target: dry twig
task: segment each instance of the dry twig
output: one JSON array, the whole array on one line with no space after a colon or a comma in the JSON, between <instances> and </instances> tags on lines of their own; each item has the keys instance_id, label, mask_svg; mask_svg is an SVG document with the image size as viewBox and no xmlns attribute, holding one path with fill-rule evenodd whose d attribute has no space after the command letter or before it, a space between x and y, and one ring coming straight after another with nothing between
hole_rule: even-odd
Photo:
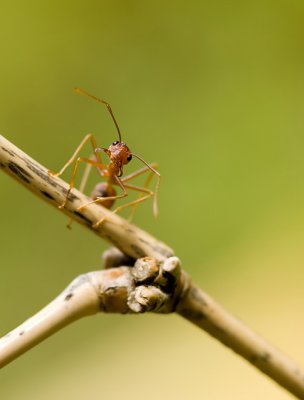
<instances>
[{"instance_id":1,"label":"dry twig","mask_svg":"<svg viewBox=\"0 0 304 400\"><path fill-rule=\"evenodd\" d=\"M176 312L207 332L247 360L257 368L300 399L304 399L304 372L291 360L256 334L226 311L209 296L193 284L181 269L178 258L174 257L170 248L147 233L99 205L93 204L80 211L76 210L88 201L87 197L75 189L71 192L64 212L102 237L109 241L122 251L112 250L105 255L106 270L87 273L75 279L64 292L45 308L0 340L0 366L3 366L39 342L69 323L84 316L100 312L139 313L150 311L162 313ZM47 170L0 135L0 168L43 199L56 207L62 203L68 188L67 184L58 178L50 177ZM106 220L97 230L92 230L92 225L106 214ZM133 267L123 265L133 259L138 259Z\"/></svg>"}]
</instances>

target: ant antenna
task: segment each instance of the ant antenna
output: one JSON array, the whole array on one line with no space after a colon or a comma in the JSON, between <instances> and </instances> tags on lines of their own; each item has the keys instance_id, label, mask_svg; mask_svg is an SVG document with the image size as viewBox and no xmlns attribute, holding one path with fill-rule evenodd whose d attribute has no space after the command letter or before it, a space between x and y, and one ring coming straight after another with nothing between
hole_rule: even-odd
<instances>
[{"instance_id":1,"label":"ant antenna","mask_svg":"<svg viewBox=\"0 0 304 400\"><path fill-rule=\"evenodd\" d=\"M132 152L131 154L142 162L154 173L159 176L160 176L160 173L147 163L144 159Z\"/></svg>"},{"instance_id":2,"label":"ant antenna","mask_svg":"<svg viewBox=\"0 0 304 400\"><path fill-rule=\"evenodd\" d=\"M105 104L112 118L117 130L119 138L119 142L122 142L120 129L117 122L115 118L111 107L110 104L103 100L91 94L80 88L77 87L74 89L76 93L89 97L100 103Z\"/></svg>"}]
</instances>

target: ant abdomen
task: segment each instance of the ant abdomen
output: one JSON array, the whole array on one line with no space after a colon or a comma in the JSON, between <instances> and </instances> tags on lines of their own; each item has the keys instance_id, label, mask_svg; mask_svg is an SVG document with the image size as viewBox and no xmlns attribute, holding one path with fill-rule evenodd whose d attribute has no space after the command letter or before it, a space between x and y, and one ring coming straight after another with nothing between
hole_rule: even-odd
<instances>
[{"instance_id":1,"label":"ant abdomen","mask_svg":"<svg viewBox=\"0 0 304 400\"><path fill-rule=\"evenodd\" d=\"M94 200L98 198L104 198L116 196L116 191L112 185L110 185L106 182L101 182L96 185L93 190L90 197ZM109 200L105 200L100 203L100 204L106 208L110 209L115 201L115 199L111 199Z\"/></svg>"}]
</instances>

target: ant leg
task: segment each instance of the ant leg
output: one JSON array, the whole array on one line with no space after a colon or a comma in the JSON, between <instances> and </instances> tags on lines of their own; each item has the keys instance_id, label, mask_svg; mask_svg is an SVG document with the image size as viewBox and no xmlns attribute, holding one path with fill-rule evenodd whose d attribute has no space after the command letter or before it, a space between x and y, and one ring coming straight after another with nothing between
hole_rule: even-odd
<instances>
[{"instance_id":1,"label":"ant leg","mask_svg":"<svg viewBox=\"0 0 304 400\"><path fill-rule=\"evenodd\" d=\"M148 166L145 166L138 170L137 170L123 178L120 180L124 183L134 178L143 174L148 171L149 171L152 173L153 173ZM157 163L151 163L150 166L155 169L157 169L158 165Z\"/></svg>"},{"instance_id":2,"label":"ant leg","mask_svg":"<svg viewBox=\"0 0 304 400\"><path fill-rule=\"evenodd\" d=\"M136 154L134 153L131 154L135 157L148 167L157 177L157 181L155 189L154 199L153 206L153 210L154 216L157 216L158 214L158 196L160 185L160 180L161 176L159 172L145 161L145 160Z\"/></svg>"},{"instance_id":3,"label":"ant leg","mask_svg":"<svg viewBox=\"0 0 304 400\"><path fill-rule=\"evenodd\" d=\"M125 186L125 188L132 190L137 191L141 193L141 196L138 198L128 203L122 205L113 210L113 213L115 213L124 209L128 207L133 207L153 196L154 192L149 189L144 187L139 187L134 185L130 185L128 184L123 186Z\"/></svg>"},{"instance_id":4,"label":"ant leg","mask_svg":"<svg viewBox=\"0 0 304 400\"><path fill-rule=\"evenodd\" d=\"M86 163L85 169L79 186L79 190L82 192L83 192L87 182L89 176L93 165L90 163ZM67 227L69 229L71 229L73 221L72 217L68 222ZM91 155L89 159L92 160L96 159L95 158L94 155Z\"/></svg>"},{"instance_id":5,"label":"ant leg","mask_svg":"<svg viewBox=\"0 0 304 400\"><path fill-rule=\"evenodd\" d=\"M153 204L153 213L155 217L157 217L159 212L158 209L158 196L160 185L160 178L161 178L160 174L156 174L157 178L157 180L155 188Z\"/></svg>"},{"instance_id":6,"label":"ant leg","mask_svg":"<svg viewBox=\"0 0 304 400\"><path fill-rule=\"evenodd\" d=\"M97 162L98 162L100 168L103 170L104 166L101 160L100 153L96 151L97 145L95 138L93 134L87 134L80 144L79 145L72 156L68 161L61 169L58 173L54 173L51 171L49 171L49 174L53 176L57 177L63 174L63 173L75 160L79 153L86 143L90 141L95 155L96 161Z\"/></svg>"},{"instance_id":7,"label":"ant leg","mask_svg":"<svg viewBox=\"0 0 304 400\"><path fill-rule=\"evenodd\" d=\"M131 212L128 219L130 222L132 221L134 216L139 203L136 204L131 207ZM146 188L148 188L149 185L152 178L153 178L153 174L151 171L147 178L145 182L143 187ZM139 198L142 197L141 193L140 195L139 193Z\"/></svg>"},{"instance_id":8,"label":"ant leg","mask_svg":"<svg viewBox=\"0 0 304 400\"><path fill-rule=\"evenodd\" d=\"M126 178L122 178L122 182L124 183L134 178L147 172L151 172L150 173L144 184L143 188L148 188L149 185L154 173L148 166L146 166L142 168L125 177ZM138 203L134 205L133 204L131 213L128 219L130 221L132 221L134 215L137 207ZM157 163L151 163L150 165L152 168L157 169L158 165ZM142 197L142 193L138 196Z\"/></svg>"},{"instance_id":9,"label":"ant leg","mask_svg":"<svg viewBox=\"0 0 304 400\"><path fill-rule=\"evenodd\" d=\"M92 169L93 165L90 163L86 163L85 169L83 173L83 175L81 179L79 187L79 191L83 192L85 188L87 181ZM94 161L95 159L95 155L93 154L89 157L89 161L90 160Z\"/></svg>"},{"instance_id":10,"label":"ant leg","mask_svg":"<svg viewBox=\"0 0 304 400\"><path fill-rule=\"evenodd\" d=\"M158 171L156 171L154 166L152 163L151 166L147 165L146 170L144 166L141 170L137 171L138 175L151 169L151 173L155 174L157 178L156 186L154 192L150 191L153 195L154 193L153 209L153 213L155 217L158 215L158 196L160 185L160 179L161 177ZM144 188L134 187L129 187L131 190L135 190L143 192L148 191L147 187L153 175L151 174L152 175L148 177L144 186ZM137 176L136 172L132 174L131 174L124 179L123 183L127 180L131 179L136 176ZM141 197L137 200L141 200L133 202L127 204L131 205L135 205L142 201L142 200L139 199L143 198ZM129 185L124 186L128 188ZM144 201L146 198L146 196L144 196ZM138 189L143 189L141 190Z\"/></svg>"},{"instance_id":11,"label":"ant leg","mask_svg":"<svg viewBox=\"0 0 304 400\"><path fill-rule=\"evenodd\" d=\"M61 209L65 207L67 203L69 195L71 191L75 185L76 176L78 168L80 163L83 162L92 166L95 166L102 174L102 171L103 165L101 164L97 161L90 159L89 159L82 157L78 157L78 158L75 163L73 170L72 177L70 183L69 189L67 191L66 196L64 202L58 207Z\"/></svg>"}]
</instances>

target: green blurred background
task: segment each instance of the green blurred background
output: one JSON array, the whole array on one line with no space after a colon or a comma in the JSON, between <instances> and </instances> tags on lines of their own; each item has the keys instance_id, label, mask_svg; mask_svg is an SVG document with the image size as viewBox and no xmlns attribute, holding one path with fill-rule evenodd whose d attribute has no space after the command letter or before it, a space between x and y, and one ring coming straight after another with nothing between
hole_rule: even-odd
<instances>
[{"instance_id":1,"label":"green blurred background","mask_svg":"<svg viewBox=\"0 0 304 400\"><path fill-rule=\"evenodd\" d=\"M172 246L195 281L221 303L277 346L304 365L303 269L304 213L303 111L304 107L304 5L302 1L152 1L17 1L0 2L0 50L1 58L0 133L55 172L63 165L86 133L95 132L99 145L108 146L116 137L115 128L106 111L97 104L73 93L72 88L78 85L110 102L130 148L150 162L157 161L162 175L159 219L153 219L151 201L138 208L134 222ZM57 334L2 370L0 376L1 399L142 399L279 399L290 399L289 395L206 334L177 316L123 316L99 315L76 323ZM1 336L37 311L54 297L78 274L100 268L100 255L108 245L75 223L72 231L65 229L67 218L33 196L2 173L0 177L1 247L0 258ZM128 170L140 166L135 160Z\"/></svg>"}]
</instances>

